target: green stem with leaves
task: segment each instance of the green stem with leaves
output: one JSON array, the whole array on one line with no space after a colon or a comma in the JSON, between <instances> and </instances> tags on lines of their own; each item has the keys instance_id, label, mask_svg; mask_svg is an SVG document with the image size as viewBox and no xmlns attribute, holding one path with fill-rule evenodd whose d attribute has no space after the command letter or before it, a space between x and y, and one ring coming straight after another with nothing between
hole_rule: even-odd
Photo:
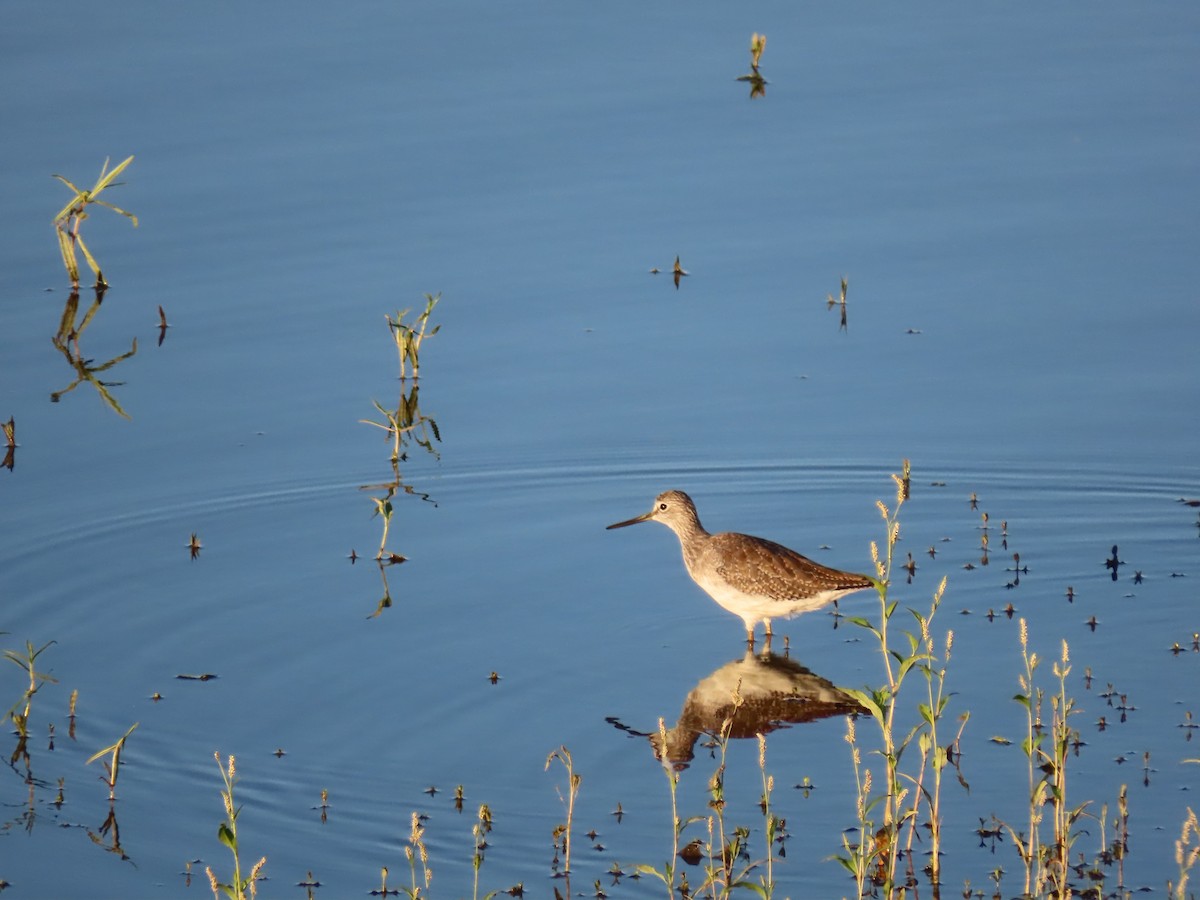
<instances>
[{"instance_id":1,"label":"green stem with leaves","mask_svg":"<svg viewBox=\"0 0 1200 900\"><path fill-rule=\"evenodd\" d=\"M215 898L223 894L231 900L246 900L248 894L250 898L256 897L257 883L267 860L264 855L243 878L238 831L238 820L241 810L234 802L234 787L237 781L235 757L231 754L226 763L222 761L219 751L213 755L218 764L224 784L224 789L221 793L225 811L225 819L218 827L218 840L231 851L233 858L233 877L231 883L223 883L218 880L211 867L205 869Z\"/></svg>"}]
</instances>

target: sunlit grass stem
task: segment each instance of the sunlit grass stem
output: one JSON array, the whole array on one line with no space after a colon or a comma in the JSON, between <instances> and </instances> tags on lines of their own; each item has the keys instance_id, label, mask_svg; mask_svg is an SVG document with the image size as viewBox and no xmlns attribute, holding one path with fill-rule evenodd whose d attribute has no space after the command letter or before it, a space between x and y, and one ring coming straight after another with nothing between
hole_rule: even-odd
<instances>
[{"instance_id":1,"label":"sunlit grass stem","mask_svg":"<svg viewBox=\"0 0 1200 900\"><path fill-rule=\"evenodd\" d=\"M664 719L659 716L658 725L659 755L663 770L667 779L671 804L671 848L661 870L647 864L636 865L636 871L640 874L652 875L660 880L667 889L667 900L674 900L680 845L680 837L684 826L679 817L678 804L678 795L679 772L671 761L668 752L668 734Z\"/></svg>"},{"instance_id":2,"label":"sunlit grass stem","mask_svg":"<svg viewBox=\"0 0 1200 900\"><path fill-rule=\"evenodd\" d=\"M697 893L707 887L711 887L714 899L728 896L733 883L733 867L740 849L737 837L730 841L727 834L726 817L725 778L727 766L729 735L736 712L744 704L739 685L734 690L732 698L733 704L716 737L717 764L708 782L710 799L708 804L712 812L707 818L709 837L707 848L706 882L696 889ZM721 889L719 896L717 892L718 885Z\"/></svg>"},{"instance_id":3,"label":"sunlit grass stem","mask_svg":"<svg viewBox=\"0 0 1200 900\"><path fill-rule=\"evenodd\" d=\"M1200 861L1200 823L1195 812L1189 806L1183 823L1180 837L1175 843L1175 862L1178 868L1177 879L1168 882L1168 892L1171 900L1189 900L1188 887L1191 871Z\"/></svg>"},{"instance_id":4,"label":"sunlit grass stem","mask_svg":"<svg viewBox=\"0 0 1200 900\"><path fill-rule=\"evenodd\" d=\"M766 770L766 736L760 732L756 735L760 749L758 759L763 791L760 805L764 818L765 850L766 875L759 879L764 900L770 900L774 894L774 845L777 832L778 822L772 810L771 801L774 789L774 778Z\"/></svg>"},{"instance_id":5,"label":"sunlit grass stem","mask_svg":"<svg viewBox=\"0 0 1200 900\"><path fill-rule=\"evenodd\" d=\"M492 814L490 808L487 804L483 804L479 807L476 823L473 827L474 851L472 859L473 881L472 896L473 900L479 900L479 876L484 860L487 836L492 831ZM483 900L491 900L497 892L493 891L484 895Z\"/></svg>"},{"instance_id":6,"label":"sunlit grass stem","mask_svg":"<svg viewBox=\"0 0 1200 900\"><path fill-rule=\"evenodd\" d=\"M568 789L566 798L559 797L564 803L566 814L566 821L555 829L555 840L561 839L563 850L563 873L569 877L571 872L571 846L575 805L583 777L574 771L572 755L564 745L553 751L546 757L545 770L549 769L554 760L558 760L566 770L568 778Z\"/></svg>"},{"instance_id":7,"label":"sunlit grass stem","mask_svg":"<svg viewBox=\"0 0 1200 900\"><path fill-rule=\"evenodd\" d=\"M1062 641L1060 657L1051 665L1058 689L1050 697L1051 718L1048 733L1042 721L1045 693L1033 680L1041 659L1029 647L1027 622L1022 618L1019 622L1019 638L1024 669L1018 679L1021 691L1013 697L1025 710L1025 735L1021 748L1025 755L1029 788L1027 829L1023 834L1005 823L1024 866L1026 894L1064 896L1070 892L1071 854L1078 835L1076 824L1085 814L1090 801L1072 808L1068 802L1067 759L1077 734L1070 719L1077 714L1075 701L1067 691L1067 679L1071 670L1067 641ZM1042 828L1047 811L1051 817L1049 835L1043 835ZM1123 790L1120 803L1124 810L1125 795Z\"/></svg>"},{"instance_id":8,"label":"sunlit grass stem","mask_svg":"<svg viewBox=\"0 0 1200 900\"><path fill-rule=\"evenodd\" d=\"M423 840L424 830L419 813L412 811L410 822L410 832L405 852L410 870L410 887L404 891L411 900L418 900L422 895L422 890L428 891L432 880L433 874L429 864L428 849ZM418 882L417 869L418 862L421 868L421 883ZM387 869L383 868L383 876L386 884Z\"/></svg>"}]
</instances>

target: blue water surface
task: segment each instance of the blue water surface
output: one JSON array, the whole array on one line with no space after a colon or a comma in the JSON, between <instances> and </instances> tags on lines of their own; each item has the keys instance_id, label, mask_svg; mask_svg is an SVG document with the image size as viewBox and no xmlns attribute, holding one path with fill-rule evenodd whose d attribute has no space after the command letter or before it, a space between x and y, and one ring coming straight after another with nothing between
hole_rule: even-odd
<instances>
[{"instance_id":1,"label":"blue water surface","mask_svg":"<svg viewBox=\"0 0 1200 900\"><path fill-rule=\"evenodd\" d=\"M664 861L672 849L668 784L645 736L677 721L693 688L743 654L742 626L687 581L673 536L655 524L606 534L604 525L645 512L659 490L687 489L710 529L761 533L835 567L868 571L902 458L914 465L898 551L919 564L911 585L899 571L894 596L921 611L947 575L935 636L953 630L948 717L970 711L961 749L964 780L945 787L945 885L988 888L999 865L1006 896L1024 888L1012 841L980 847L980 820L1027 824L1019 623L1024 618L1047 691L1066 641L1081 740L1068 789L1092 814L1076 848L1090 859L1109 840L1119 787L1128 783L1132 838L1123 886L1163 891L1198 771L1189 724L1200 679L1197 510L1178 501L1200 497L1197 260L1199 12L1184 4L814 6L309 3L189 6L8 3L0 30L6 236L0 275L0 420L14 419L18 449L0 488L0 643L19 654L29 640L49 681L32 698L29 742L1 786L0 875L20 897L207 896L206 865L228 880L215 752L237 755L242 861L268 856L264 895L302 894L310 870L324 897L407 884L410 814L424 813L435 897L468 894L478 804L495 814L479 887L548 893L568 774L546 755L565 744L583 781L574 819L573 892L657 896L660 883L610 874ZM832 857L857 819L843 718L773 731L766 757L790 837L774 871L779 896L852 896L855 888ZM77 373L53 342L69 294L50 220L71 195L51 174L90 186L105 160L136 159L104 198L138 215L138 228L101 208L82 227L111 287L78 343L95 366L138 349L99 376L128 419L85 383L59 397ZM837 686L879 685L879 648L846 620L819 613L777 625L792 657ZM371 514L393 472L374 400L393 410L404 396L437 425L407 447L386 548L409 561L380 570L381 520ZM757 744L734 740L726 766L731 818L751 825L756 857L763 843ZM414 398L384 317L422 308L440 292ZM706 815L710 754L701 744L680 782L680 815ZM89 758L132 726L112 807ZM748 96L751 33L766 33L764 98ZM23 705L26 675L6 664L3 703ZM867 592L842 601L842 614L877 615L877 600ZM825 300L848 279L846 329ZM1123 563L1114 582L1103 563L1116 543Z\"/></svg>"}]
</instances>

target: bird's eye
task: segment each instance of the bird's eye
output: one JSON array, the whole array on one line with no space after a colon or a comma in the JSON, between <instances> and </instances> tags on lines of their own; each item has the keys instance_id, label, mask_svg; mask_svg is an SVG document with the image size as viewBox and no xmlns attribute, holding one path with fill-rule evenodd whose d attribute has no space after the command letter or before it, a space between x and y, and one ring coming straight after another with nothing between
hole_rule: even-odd
<instances>
[{"instance_id":1,"label":"bird's eye","mask_svg":"<svg viewBox=\"0 0 1200 900\"><path fill-rule=\"evenodd\" d=\"M666 511L668 507L667 503L664 502L659 504L659 510L662 511Z\"/></svg>"}]
</instances>

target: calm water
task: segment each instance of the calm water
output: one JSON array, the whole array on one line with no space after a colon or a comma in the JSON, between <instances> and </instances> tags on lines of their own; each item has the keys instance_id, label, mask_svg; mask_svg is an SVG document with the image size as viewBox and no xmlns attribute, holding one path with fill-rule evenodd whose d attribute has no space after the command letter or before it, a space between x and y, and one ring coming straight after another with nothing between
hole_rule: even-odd
<instances>
[{"instance_id":1,"label":"calm water","mask_svg":"<svg viewBox=\"0 0 1200 900\"><path fill-rule=\"evenodd\" d=\"M1012 845L979 848L979 819L1022 820L1025 776L1020 740L1018 617L1045 658L1069 642L1084 747L1071 768L1071 802L1114 805L1120 784L1130 784L1131 846L1124 883L1161 891L1173 871L1172 845L1200 775L1186 715L1198 713L1197 511L1177 500L1200 497L1197 260L1199 13L1186 5L1069 5L1015 20L1003 6L842 9L772 5L753 14L719 5L597 7L223 4L194 10L12 3L0 28L6 237L0 280L0 419L17 422L15 469L0 472L0 645L47 644L38 667L57 678L34 696L29 766L17 761L3 781L0 874L18 897L207 896L204 864L228 875L214 750L238 755L244 856L269 856L267 896L297 896L310 869L324 897L366 895L385 864L401 882L410 813L426 812L436 897L468 895L474 811L487 802L496 817L480 885L547 895L565 772L545 756L566 744L584 781L576 813L574 892L657 897L657 885L605 875L669 853L670 798L645 734L684 716L693 690L743 658L742 627L686 580L673 536L657 525L607 534L602 526L641 513L664 488L689 490L709 528L764 534L838 567L866 570L901 457L914 460L902 545L920 564L900 600L923 609L943 573L951 579L937 625L955 630L950 714L970 710L962 767L972 790L947 792L945 884L983 888L1000 865L1006 897L1020 891ZM767 756L790 835L779 896L845 896L854 890L830 857L855 819L842 717L774 731ZM138 350L100 376L131 419L120 418L87 383L51 402L76 373L51 342L68 295L49 220L69 196L50 173L90 183L104 158L138 157L110 199L140 216L139 229L101 209L84 227L112 287L80 343L95 364ZM388 444L362 421L406 395L384 317L442 291L416 399L437 426L436 457L412 445L400 471L418 495L399 496L387 546L410 560L380 573L370 490L391 476ZM779 626L793 660L834 686L879 683L879 652L853 627L818 613ZM728 774L736 820L761 825L756 743L733 743ZM118 856L98 767L83 762L134 724L117 785ZM712 763L701 741L681 782L681 813L702 814ZM743 75L751 32L766 32L767 97L750 101ZM824 302L849 277L847 332ZM22 696L22 672L5 665L6 704ZM990 514L990 566L980 565L981 512ZM1125 563L1114 583L1103 563L1115 542ZM1102 842L1094 822L1078 846L1091 858ZM842 603L851 615L876 611L865 594ZM676 290L668 274L677 253L689 274ZM73 740L66 714L71 690L80 692ZM158 347L158 305L173 325Z\"/></svg>"}]
</instances>

